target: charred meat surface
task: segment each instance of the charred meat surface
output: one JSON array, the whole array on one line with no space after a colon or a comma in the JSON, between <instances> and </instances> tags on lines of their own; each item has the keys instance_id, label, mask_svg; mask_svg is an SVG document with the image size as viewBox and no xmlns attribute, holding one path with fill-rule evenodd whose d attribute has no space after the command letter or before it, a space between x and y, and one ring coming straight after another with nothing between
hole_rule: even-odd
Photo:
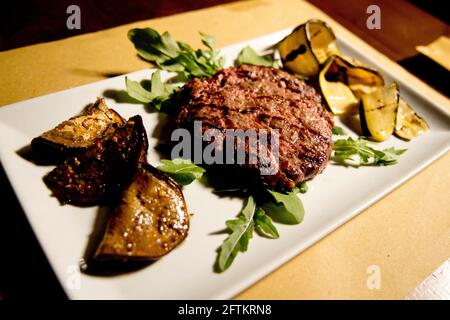
<instances>
[{"instance_id":1,"label":"charred meat surface","mask_svg":"<svg viewBox=\"0 0 450 320\"><path fill-rule=\"evenodd\" d=\"M134 116L128 120L125 126L118 129L106 140L98 140L94 145L83 152L66 160L45 176L44 181L58 199L63 203L69 203L77 205L94 205L102 203L119 194L121 187L126 184L133 175L140 161L145 161L148 144L146 133L140 116Z\"/></svg>"},{"instance_id":2,"label":"charred meat surface","mask_svg":"<svg viewBox=\"0 0 450 320\"><path fill-rule=\"evenodd\" d=\"M179 100L176 112L176 122L178 127L192 129L194 121L202 121L202 133L209 129L217 129L224 133L226 129L263 129L267 130L274 129L279 129L279 163L277 172L273 175L259 175L261 182L267 187L283 191L291 190L304 180L311 179L326 167L333 148L332 134L333 120L331 115L322 104L321 97L314 89L298 79L284 71L267 67L248 65L242 65L221 70L212 78L196 78L187 83L181 90L178 96ZM239 165L252 172L259 174L258 168L262 163L250 164ZM225 132L225 142L228 137ZM270 145L266 149L271 150Z\"/></svg>"},{"instance_id":3,"label":"charred meat surface","mask_svg":"<svg viewBox=\"0 0 450 320\"><path fill-rule=\"evenodd\" d=\"M55 162L80 152L93 145L97 140L106 138L113 134L117 128L121 127L125 124L125 120L115 111L107 107L103 98L98 98L96 102L87 108L79 115L73 117L59 124L54 128L33 139L31 143L33 153L42 158L46 158Z\"/></svg>"},{"instance_id":4,"label":"charred meat surface","mask_svg":"<svg viewBox=\"0 0 450 320\"><path fill-rule=\"evenodd\" d=\"M95 254L95 259L156 259L168 253L184 240L187 235L189 227L189 217L184 198L179 186L167 175L147 164L141 164L137 170L131 182L122 194L120 201L108 222L105 234Z\"/></svg>"}]
</instances>

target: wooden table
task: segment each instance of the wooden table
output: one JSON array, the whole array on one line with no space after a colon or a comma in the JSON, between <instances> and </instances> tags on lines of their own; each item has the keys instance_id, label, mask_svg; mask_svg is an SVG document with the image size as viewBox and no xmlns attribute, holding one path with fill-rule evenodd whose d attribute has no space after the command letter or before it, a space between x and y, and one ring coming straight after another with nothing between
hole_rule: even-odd
<instances>
[{"instance_id":1,"label":"wooden table","mask_svg":"<svg viewBox=\"0 0 450 320\"><path fill-rule=\"evenodd\" d=\"M394 192L241 294L236 298L403 298L430 273L450 256L450 198L448 192L450 181L450 156L447 154ZM0 53L0 106L17 101L148 67L146 63L136 58L134 49L126 38L126 31L132 27L151 26L159 30L168 30L177 38L198 46L197 29L216 35L221 46L299 24L308 18L315 17L328 20L336 32L351 37L349 33L328 16L305 2L296 0L258 0L238 2L205 10L152 20L50 43ZM312 1L336 20L392 59L405 63L415 58L414 45L428 43L439 35L448 33L448 26L403 1L349 1L342 7L342 1L323 1ZM3 207L0 219L0 240L3 260L0 264L0 290L5 298L65 298L43 254L1 169L0 176ZM365 29L365 10L369 2L380 5L382 12L382 31L369 31ZM371 290L366 287L367 267L377 264L382 272L382 287L378 290ZM410 77L404 70L358 40L354 39L360 46L383 61L402 77ZM419 89L448 105L447 100L411 76L410 81ZM448 94L448 85L436 88Z\"/></svg>"}]
</instances>

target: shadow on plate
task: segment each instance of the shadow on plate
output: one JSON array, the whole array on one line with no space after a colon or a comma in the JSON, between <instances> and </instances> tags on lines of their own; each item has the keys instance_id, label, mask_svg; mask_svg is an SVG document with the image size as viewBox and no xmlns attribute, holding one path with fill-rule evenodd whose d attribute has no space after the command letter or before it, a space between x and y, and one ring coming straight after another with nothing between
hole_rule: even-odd
<instances>
[{"instance_id":1,"label":"shadow on plate","mask_svg":"<svg viewBox=\"0 0 450 320\"><path fill-rule=\"evenodd\" d=\"M25 146L16 151L16 154L20 156L22 158L37 165L51 165L51 163L47 163L47 161L45 161L35 158L37 157L33 154L32 149L30 144L29 144Z\"/></svg>"}]
</instances>

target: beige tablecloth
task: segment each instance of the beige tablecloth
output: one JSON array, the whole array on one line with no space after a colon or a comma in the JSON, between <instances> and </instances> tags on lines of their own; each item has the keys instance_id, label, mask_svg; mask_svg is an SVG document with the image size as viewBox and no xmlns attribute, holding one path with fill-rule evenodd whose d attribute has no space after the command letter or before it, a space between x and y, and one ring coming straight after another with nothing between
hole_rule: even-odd
<instances>
[{"instance_id":1,"label":"beige tablecloth","mask_svg":"<svg viewBox=\"0 0 450 320\"><path fill-rule=\"evenodd\" d=\"M253 299L266 298L358 298L403 298L439 265L450 257L450 155L447 154L392 193L328 236L241 294L237 298ZM148 67L146 63L137 58L133 47L126 35L129 28L150 26L160 31L167 30L176 38L194 45L200 45L197 30L216 35L218 44L222 46L299 24L310 18L320 18L329 22L339 36L351 39L362 50L380 60L401 78L406 79L417 88L442 105L449 107L449 101L410 75L403 69L352 35L323 13L306 2L295 0L258 0L239 2L203 10L135 23L111 29L58 41L26 47L0 53L0 105L11 103L106 78L113 75L126 73ZM367 285L368 268L373 265L379 267L381 280L379 289L369 289Z\"/></svg>"}]
</instances>

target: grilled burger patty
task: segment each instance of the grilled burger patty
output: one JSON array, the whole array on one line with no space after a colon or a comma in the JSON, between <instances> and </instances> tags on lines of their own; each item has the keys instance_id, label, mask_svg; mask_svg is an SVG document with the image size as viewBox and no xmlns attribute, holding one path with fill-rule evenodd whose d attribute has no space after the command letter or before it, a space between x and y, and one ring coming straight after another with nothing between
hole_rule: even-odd
<instances>
[{"instance_id":1,"label":"grilled burger patty","mask_svg":"<svg viewBox=\"0 0 450 320\"><path fill-rule=\"evenodd\" d=\"M321 103L321 97L314 89L298 79L284 71L267 67L248 65L242 65L221 70L212 78L194 78L181 89L178 98L178 107L176 111L176 122L178 127L192 129L194 121L202 121L202 131L214 128L225 133L225 142L227 138L225 129L279 129L279 166L275 175L259 175L264 185L275 190L285 191L292 190L301 182L312 178L323 170L327 164L333 147L332 134L333 120L331 115ZM245 163L238 166L259 174L259 165ZM246 150L247 156L249 150L247 145Z\"/></svg>"}]
</instances>

